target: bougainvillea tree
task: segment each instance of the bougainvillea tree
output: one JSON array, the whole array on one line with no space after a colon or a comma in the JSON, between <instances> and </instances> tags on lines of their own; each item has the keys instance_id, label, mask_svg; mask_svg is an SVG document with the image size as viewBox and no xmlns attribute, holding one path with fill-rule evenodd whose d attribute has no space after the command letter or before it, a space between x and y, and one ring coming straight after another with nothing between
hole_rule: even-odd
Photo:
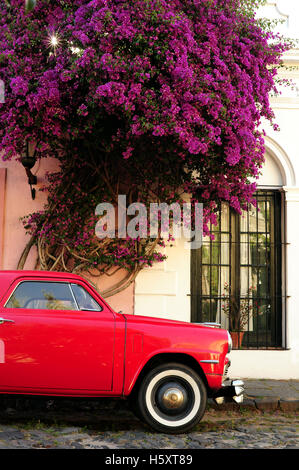
<instances>
[{"instance_id":1,"label":"bougainvillea tree","mask_svg":"<svg viewBox=\"0 0 299 470\"><path fill-rule=\"evenodd\" d=\"M27 216L25 225L31 237L18 266L22 268L32 245L38 246L38 266L42 269L89 271L97 275L125 268L126 276L103 295L110 295L127 286L143 267L164 259L158 248L164 242L160 237L146 238L98 239L95 235L96 205L104 201L116 203L119 194L126 195L128 202L140 201L147 205L152 201L179 202L182 192L191 194L193 201L204 202L204 233L209 235L209 224L215 222L218 204L225 201L239 212L252 203L255 186L252 181L258 174L264 159L264 140L259 128L262 117L273 122L274 116L269 103L269 93L275 91L275 77L282 53L287 46L271 33L266 32L242 0L53 0L38 0L34 9L25 9L23 0L9 0L0 2L0 78L5 82L6 102L0 105L0 149L3 159L19 158L28 140L34 145L36 158L58 158L60 171L48 177L48 203L43 211Z\"/></svg>"}]
</instances>

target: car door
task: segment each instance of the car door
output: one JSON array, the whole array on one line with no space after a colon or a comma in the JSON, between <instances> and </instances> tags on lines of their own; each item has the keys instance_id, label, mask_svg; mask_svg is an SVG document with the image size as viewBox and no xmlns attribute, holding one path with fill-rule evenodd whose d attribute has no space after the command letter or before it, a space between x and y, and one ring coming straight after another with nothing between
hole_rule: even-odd
<instances>
[{"instance_id":1,"label":"car door","mask_svg":"<svg viewBox=\"0 0 299 470\"><path fill-rule=\"evenodd\" d=\"M0 307L0 353L0 390L30 391L56 393L89 394L93 391L108 391L112 389L115 330L115 320L113 312L102 302L95 298L88 286L79 282L55 281L45 280L25 279L13 286Z\"/></svg>"}]
</instances>

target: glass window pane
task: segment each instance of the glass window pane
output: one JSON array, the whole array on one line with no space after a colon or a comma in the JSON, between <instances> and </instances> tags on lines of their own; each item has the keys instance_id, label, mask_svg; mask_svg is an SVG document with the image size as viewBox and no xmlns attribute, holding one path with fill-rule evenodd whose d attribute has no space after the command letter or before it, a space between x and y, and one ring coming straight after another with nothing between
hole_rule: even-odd
<instances>
[{"instance_id":1,"label":"glass window pane","mask_svg":"<svg viewBox=\"0 0 299 470\"><path fill-rule=\"evenodd\" d=\"M258 265L258 252L257 235L255 234L250 234L250 240L249 259L249 264L256 266Z\"/></svg>"},{"instance_id":2,"label":"glass window pane","mask_svg":"<svg viewBox=\"0 0 299 470\"><path fill-rule=\"evenodd\" d=\"M240 229L241 233L243 232L247 232L249 231L248 218L248 212L246 211L244 211L240 217Z\"/></svg>"},{"instance_id":3,"label":"glass window pane","mask_svg":"<svg viewBox=\"0 0 299 470\"><path fill-rule=\"evenodd\" d=\"M210 318L210 300L202 299L202 317L201 321L204 322L211 321Z\"/></svg>"},{"instance_id":4,"label":"glass window pane","mask_svg":"<svg viewBox=\"0 0 299 470\"><path fill-rule=\"evenodd\" d=\"M249 281L249 268L247 267L241 267L240 272L240 295L242 296L246 296L248 295Z\"/></svg>"},{"instance_id":5,"label":"glass window pane","mask_svg":"<svg viewBox=\"0 0 299 470\"><path fill-rule=\"evenodd\" d=\"M226 292L228 292L229 288L230 276L230 268L228 267L223 267L222 265L221 270L221 285L220 292L221 290L221 295L227 295Z\"/></svg>"},{"instance_id":6,"label":"glass window pane","mask_svg":"<svg viewBox=\"0 0 299 470\"><path fill-rule=\"evenodd\" d=\"M248 265L249 263L249 258L248 239L248 235L246 234L241 234L240 237L240 261L241 265Z\"/></svg>"},{"instance_id":7,"label":"glass window pane","mask_svg":"<svg viewBox=\"0 0 299 470\"><path fill-rule=\"evenodd\" d=\"M201 249L202 253L202 264L209 264L210 262L210 242L206 243L204 242Z\"/></svg>"},{"instance_id":8,"label":"glass window pane","mask_svg":"<svg viewBox=\"0 0 299 470\"><path fill-rule=\"evenodd\" d=\"M91 310L102 311L102 308L85 289L81 286L76 284L72 284L72 289L78 305L80 310Z\"/></svg>"},{"instance_id":9,"label":"glass window pane","mask_svg":"<svg viewBox=\"0 0 299 470\"><path fill-rule=\"evenodd\" d=\"M229 265L230 261L230 249L229 238L229 234L222 234L221 237L221 264L224 265Z\"/></svg>"},{"instance_id":10,"label":"glass window pane","mask_svg":"<svg viewBox=\"0 0 299 470\"><path fill-rule=\"evenodd\" d=\"M229 232L229 208L228 204L224 204L224 202L221 207L221 232Z\"/></svg>"},{"instance_id":11,"label":"glass window pane","mask_svg":"<svg viewBox=\"0 0 299 470\"><path fill-rule=\"evenodd\" d=\"M220 263L220 252L221 248L220 243L214 241L212 245L212 260L211 260L213 265L219 265Z\"/></svg>"},{"instance_id":12,"label":"glass window pane","mask_svg":"<svg viewBox=\"0 0 299 470\"><path fill-rule=\"evenodd\" d=\"M210 294L210 267L208 266L203 266L202 269L202 295L207 296L211 295Z\"/></svg>"},{"instance_id":13,"label":"glass window pane","mask_svg":"<svg viewBox=\"0 0 299 470\"><path fill-rule=\"evenodd\" d=\"M259 265L265 265L269 263L270 261L270 252L269 235L263 234L259 234L258 237L258 257Z\"/></svg>"},{"instance_id":14,"label":"glass window pane","mask_svg":"<svg viewBox=\"0 0 299 470\"><path fill-rule=\"evenodd\" d=\"M221 294L219 290L220 288L220 273L221 271L219 266L212 266L211 271L211 295L216 296L220 296Z\"/></svg>"},{"instance_id":15,"label":"glass window pane","mask_svg":"<svg viewBox=\"0 0 299 470\"><path fill-rule=\"evenodd\" d=\"M265 298L265 297L269 296L268 283L268 271L267 267L260 267L258 271L258 281L257 290L258 296Z\"/></svg>"},{"instance_id":16,"label":"glass window pane","mask_svg":"<svg viewBox=\"0 0 299 470\"><path fill-rule=\"evenodd\" d=\"M19 285L11 296L6 305L7 309L8 308L46 309L55 310L77 310L77 307L75 303L68 283L26 281Z\"/></svg>"},{"instance_id":17,"label":"glass window pane","mask_svg":"<svg viewBox=\"0 0 299 470\"><path fill-rule=\"evenodd\" d=\"M267 226L266 219L266 208L265 201L260 201L258 202L258 206L257 219L258 217L257 228L258 232L266 232L266 224Z\"/></svg>"},{"instance_id":18,"label":"glass window pane","mask_svg":"<svg viewBox=\"0 0 299 470\"><path fill-rule=\"evenodd\" d=\"M221 302L220 299L214 298L212 298L211 301L211 306L210 321L216 322L215 321L217 320L218 322L217 315L217 314L219 310Z\"/></svg>"},{"instance_id":19,"label":"glass window pane","mask_svg":"<svg viewBox=\"0 0 299 470\"><path fill-rule=\"evenodd\" d=\"M248 210L249 228L249 232L256 232L257 230L257 222L256 209L255 207L251 205L249 211Z\"/></svg>"}]
</instances>

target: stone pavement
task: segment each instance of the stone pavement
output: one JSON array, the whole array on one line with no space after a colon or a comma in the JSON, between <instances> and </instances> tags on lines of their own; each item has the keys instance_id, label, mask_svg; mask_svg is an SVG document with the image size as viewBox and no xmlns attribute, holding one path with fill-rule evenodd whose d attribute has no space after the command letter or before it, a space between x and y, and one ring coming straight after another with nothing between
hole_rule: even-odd
<instances>
[{"instance_id":1,"label":"stone pavement","mask_svg":"<svg viewBox=\"0 0 299 470\"><path fill-rule=\"evenodd\" d=\"M253 379L243 378L245 386L245 391L244 402L239 405L233 403L229 403L221 405L214 405L215 408L228 409L258 409L262 411L272 411L279 410L287 412L298 411L299 409L299 380L280 380L258 379Z\"/></svg>"},{"instance_id":2,"label":"stone pavement","mask_svg":"<svg viewBox=\"0 0 299 470\"><path fill-rule=\"evenodd\" d=\"M299 449L299 380L279 381L275 380L243 379L245 383L246 397L242 404L231 403L219 405L210 400L202 421L190 432L173 436L153 431L136 418L130 410L126 401L109 399L79 401L75 399L22 398L3 397L0 401L0 449L105 449L106 451L140 449L180 449L184 450L203 449Z\"/></svg>"}]
</instances>

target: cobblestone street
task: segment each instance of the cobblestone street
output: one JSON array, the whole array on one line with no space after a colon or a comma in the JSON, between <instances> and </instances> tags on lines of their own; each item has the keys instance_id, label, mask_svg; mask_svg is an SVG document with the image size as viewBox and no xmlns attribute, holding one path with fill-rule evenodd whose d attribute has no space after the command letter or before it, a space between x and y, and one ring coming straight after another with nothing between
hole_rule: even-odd
<instances>
[{"instance_id":1,"label":"cobblestone street","mask_svg":"<svg viewBox=\"0 0 299 470\"><path fill-rule=\"evenodd\" d=\"M91 404L82 405L80 409L71 412L67 408L67 402L58 406L55 410L51 410L52 402L45 402L43 407L49 407L45 412L44 408L27 410L31 402L27 400L17 409L8 407L0 412L0 449L163 449L299 449L299 412L286 413L281 411L265 412L258 410L216 410L210 405L201 423L193 431L183 435L171 435L155 433L136 419L124 405L119 403L96 413Z\"/></svg>"}]
</instances>

